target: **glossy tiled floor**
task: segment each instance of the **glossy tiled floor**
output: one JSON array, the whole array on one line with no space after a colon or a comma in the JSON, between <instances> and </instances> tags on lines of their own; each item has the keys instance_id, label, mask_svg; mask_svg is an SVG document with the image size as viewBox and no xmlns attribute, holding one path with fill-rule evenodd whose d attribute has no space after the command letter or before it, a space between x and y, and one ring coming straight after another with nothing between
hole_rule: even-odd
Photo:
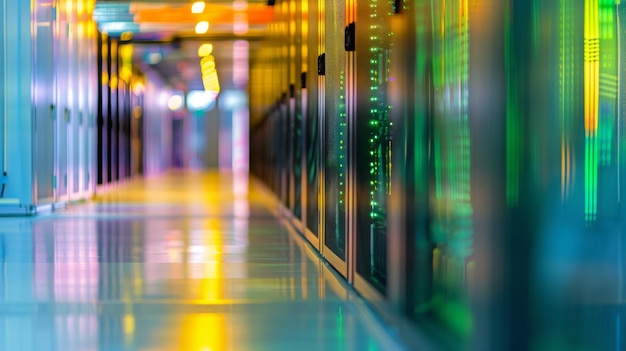
<instances>
[{"instance_id":1,"label":"glossy tiled floor","mask_svg":"<svg viewBox=\"0 0 626 351\"><path fill-rule=\"evenodd\" d=\"M166 176L124 184L98 197L96 201L59 212L34 218L0 218L0 350L211 350L394 350L399 348L358 297L323 264L301 238L288 232L272 214L270 199L248 180L216 174L171 173Z\"/></svg>"}]
</instances>

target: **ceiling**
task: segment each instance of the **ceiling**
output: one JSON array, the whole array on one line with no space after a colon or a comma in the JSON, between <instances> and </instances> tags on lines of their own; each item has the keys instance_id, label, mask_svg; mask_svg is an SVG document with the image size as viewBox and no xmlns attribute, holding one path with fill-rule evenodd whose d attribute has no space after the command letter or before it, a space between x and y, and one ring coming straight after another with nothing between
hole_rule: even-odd
<instances>
[{"instance_id":1,"label":"ceiling","mask_svg":"<svg viewBox=\"0 0 626 351\"><path fill-rule=\"evenodd\" d=\"M139 1L97 0L93 18L98 22L100 29L113 37L120 36L131 37L130 43L135 45L135 60L142 60L158 72L168 85L176 89L186 91L203 88L198 47L204 43L213 43L216 66L222 89L237 85L232 78L232 73L240 68L232 62L236 58L240 60L242 55L233 54L241 51L241 44L234 48L233 41L244 40L250 43L250 49L254 50L254 43L264 37L266 26L273 20L273 7L267 5L267 0L236 0L228 1L220 0L206 1L203 13L192 13L193 0L145 0ZM201 21L209 21L209 30L203 34L196 34L196 24Z\"/></svg>"}]
</instances>

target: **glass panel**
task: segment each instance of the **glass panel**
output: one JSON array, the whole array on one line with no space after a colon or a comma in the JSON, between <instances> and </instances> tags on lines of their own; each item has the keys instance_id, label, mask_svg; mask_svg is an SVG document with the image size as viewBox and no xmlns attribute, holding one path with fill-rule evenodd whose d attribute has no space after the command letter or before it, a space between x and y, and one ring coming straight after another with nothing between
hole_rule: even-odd
<instances>
[{"instance_id":1,"label":"glass panel","mask_svg":"<svg viewBox=\"0 0 626 351\"><path fill-rule=\"evenodd\" d=\"M304 77L306 86L302 95L305 129L305 170L304 168L306 183L305 210L306 226L313 235L317 236L319 223L318 211L319 171L318 167L319 161L319 121L317 101L318 97L317 52L318 44L318 22L317 18L318 0L307 0L302 5L303 63Z\"/></svg>"},{"instance_id":2,"label":"glass panel","mask_svg":"<svg viewBox=\"0 0 626 351\"><path fill-rule=\"evenodd\" d=\"M348 142L346 112L346 96L345 85L346 69L345 65L346 54L343 48L345 9L345 2L327 2L325 19L326 37L326 54L325 97L325 132L324 136L325 148L325 177L325 245L341 259L345 259L346 227L347 159L347 148Z\"/></svg>"},{"instance_id":3,"label":"glass panel","mask_svg":"<svg viewBox=\"0 0 626 351\"><path fill-rule=\"evenodd\" d=\"M365 6L358 6L358 15L357 32L359 36L356 41L358 75L357 80L356 156L357 208L357 272L381 292L385 292L387 275L387 204L391 192L390 185L392 166L391 158L392 144L391 123L389 119L389 106L387 86L391 61L391 30L389 24L392 2L372 0Z\"/></svg>"},{"instance_id":4,"label":"glass panel","mask_svg":"<svg viewBox=\"0 0 626 351\"><path fill-rule=\"evenodd\" d=\"M292 71L290 77L290 88L292 97L293 115L293 119L294 123L291 134L293 139L293 183L294 195L292 210L294 217L301 220L302 218L302 179L304 143L303 124L302 93L300 78L303 66L302 47L302 0L292 0L290 6L290 16L292 25L290 38L291 38Z\"/></svg>"},{"instance_id":5,"label":"glass panel","mask_svg":"<svg viewBox=\"0 0 626 351\"><path fill-rule=\"evenodd\" d=\"M318 215L319 208L318 203L319 181L319 173L318 169L319 159L319 132L318 117L315 108L317 104L309 104L309 113L306 118L306 180L307 184L306 223L307 227L314 235L318 236L318 228L319 224ZM307 90L309 93L315 90L313 87ZM314 99L317 100L317 94L312 94Z\"/></svg>"}]
</instances>

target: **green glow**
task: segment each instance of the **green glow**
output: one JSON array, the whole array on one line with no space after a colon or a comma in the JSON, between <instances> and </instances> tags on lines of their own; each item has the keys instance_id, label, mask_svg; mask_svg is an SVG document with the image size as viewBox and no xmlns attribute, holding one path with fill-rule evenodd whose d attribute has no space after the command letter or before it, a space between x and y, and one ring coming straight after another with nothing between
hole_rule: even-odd
<instances>
[{"instance_id":1,"label":"green glow","mask_svg":"<svg viewBox=\"0 0 626 351\"><path fill-rule=\"evenodd\" d=\"M615 0L588 0L585 4L585 39L593 39L596 29L599 41L599 91L595 92L589 77L585 77L585 83L586 94L598 94L597 130L593 129L587 131L585 142L585 220L591 222L597 220L598 202L598 175L601 167L610 167L613 161L613 137L616 121L618 73L616 23ZM595 7L597 7L597 23L595 19ZM586 66L592 61L585 61Z\"/></svg>"},{"instance_id":2,"label":"green glow","mask_svg":"<svg viewBox=\"0 0 626 351\"><path fill-rule=\"evenodd\" d=\"M599 159L598 161L600 166L610 166L612 161L612 148L617 102L617 37L615 34L616 27L615 18L615 9L614 0L599 0L600 57L600 101L598 135L598 145Z\"/></svg>"},{"instance_id":3,"label":"green glow","mask_svg":"<svg viewBox=\"0 0 626 351\"><path fill-rule=\"evenodd\" d=\"M505 54L507 94L506 101L506 202L508 207L517 207L519 200L519 177L521 160L522 148L521 142L522 138L522 127L520 119L520 106L518 100L516 74L517 73L514 69L516 66L515 58L512 52L512 46L511 15L511 10L507 8L507 17L505 25Z\"/></svg>"},{"instance_id":4,"label":"green glow","mask_svg":"<svg viewBox=\"0 0 626 351\"><path fill-rule=\"evenodd\" d=\"M338 310L337 317L337 334L340 340L343 340L344 338L344 330L343 313L342 308L340 305Z\"/></svg>"},{"instance_id":5,"label":"green glow","mask_svg":"<svg viewBox=\"0 0 626 351\"><path fill-rule=\"evenodd\" d=\"M454 333L463 337L471 336L472 322L471 311L467 303L466 273L471 265L471 256L473 249L473 212L471 204L470 179L470 166L471 155L468 104L469 40L469 0L454 0L443 2L436 0L431 0L432 27L434 107L433 128L434 195L431 201L433 216L430 237L435 247L432 252L433 270L432 300L430 306L436 319ZM513 115L507 113L507 127L511 127L510 122ZM507 144L507 153L511 152L512 146ZM507 141L516 140L507 136ZM507 76L509 84L512 77Z\"/></svg>"},{"instance_id":6,"label":"green glow","mask_svg":"<svg viewBox=\"0 0 626 351\"><path fill-rule=\"evenodd\" d=\"M586 137L585 158L585 219L588 221L595 221L597 216L597 203L598 173L598 148L597 146L598 142L597 138L593 136Z\"/></svg>"},{"instance_id":7,"label":"green glow","mask_svg":"<svg viewBox=\"0 0 626 351\"><path fill-rule=\"evenodd\" d=\"M391 164L391 160L386 158L387 154L386 145L383 140L387 139L390 132L386 88L389 67L388 62L388 53L381 35L371 35L370 40L371 47L369 51L372 56L369 61L371 65L370 70L370 100L371 104L369 125L370 129L369 147L370 187L370 218L384 218L385 207L386 203L385 199L389 190L387 178ZM371 31L384 31L383 26L370 26ZM379 6L373 5L371 13L375 16Z\"/></svg>"},{"instance_id":8,"label":"green glow","mask_svg":"<svg viewBox=\"0 0 626 351\"><path fill-rule=\"evenodd\" d=\"M339 209L336 213L337 221L345 209L346 200L345 191L346 176L344 172L347 158L346 149L343 145L347 142L347 123L346 119L347 115L346 110L346 98L345 73L342 69L340 72L340 84L339 88L340 96L338 125L339 133L338 145L339 145L337 153L339 161L338 167L339 171L337 180L339 185L338 194ZM338 222L335 228L334 234L335 238L335 243L343 250L345 237L344 228L340 228L339 222ZM340 222L343 223L343 218Z\"/></svg>"},{"instance_id":9,"label":"green glow","mask_svg":"<svg viewBox=\"0 0 626 351\"><path fill-rule=\"evenodd\" d=\"M559 111L559 115L561 134L561 148L560 152L561 156L561 191L562 199L568 198L570 194L572 184L573 172L570 162L567 155L573 149L571 130L575 130L573 118L577 103L574 98L577 86L576 73L580 66L575 54L575 44L578 39L574 34L575 26L573 8L568 0L560 0L560 47L559 84L560 90Z\"/></svg>"},{"instance_id":10,"label":"green glow","mask_svg":"<svg viewBox=\"0 0 626 351\"><path fill-rule=\"evenodd\" d=\"M593 221L596 215L595 203L596 199L597 184L595 175L598 167L596 155L597 147L597 131L595 128L593 120L595 112L594 107L589 105L594 100L596 92L593 83L594 73L591 64L595 63L595 55L591 54L593 48L586 43L596 39L597 22L595 17L598 4L598 0L586 0L584 17L585 21L585 78L584 82L585 94L585 129L586 133L585 154L585 221Z\"/></svg>"}]
</instances>

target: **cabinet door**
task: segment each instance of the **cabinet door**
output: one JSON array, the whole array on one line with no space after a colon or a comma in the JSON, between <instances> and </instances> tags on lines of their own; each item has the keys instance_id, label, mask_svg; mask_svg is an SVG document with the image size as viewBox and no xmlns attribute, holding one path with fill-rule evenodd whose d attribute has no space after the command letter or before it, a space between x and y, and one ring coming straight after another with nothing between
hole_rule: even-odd
<instances>
[{"instance_id":1,"label":"cabinet door","mask_svg":"<svg viewBox=\"0 0 626 351\"><path fill-rule=\"evenodd\" d=\"M34 64L34 75L35 79L34 88L35 121L34 154L34 168L36 188L36 203L52 202L54 194L54 157L55 127L54 123L55 103L55 91L54 86L55 82L54 65L55 60L54 43L54 29L52 0L39 0L35 3L34 14L35 21Z\"/></svg>"},{"instance_id":2,"label":"cabinet door","mask_svg":"<svg viewBox=\"0 0 626 351\"><path fill-rule=\"evenodd\" d=\"M325 66L324 91L325 101L323 115L323 133L322 137L323 149L322 153L324 172L323 179L324 219L323 254L338 271L347 276L347 270L346 259L347 255L348 183L348 129L346 77L347 73L346 56L344 45L345 2L326 1L325 10L325 27L323 31L325 35Z\"/></svg>"},{"instance_id":3,"label":"cabinet door","mask_svg":"<svg viewBox=\"0 0 626 351\"><path fill-rule=\"evenodd\" d=\"M356 24L357 81L356 88L356 117L354 123L355 187L356 235L356 270L355 281L357 288L364 287L365 282L376 291L385 295L387 286L387 248L388 216L387 209L391 191L390 185L392 172L392 124L390 120L390 102L388 89L391 63L394 58L392 54L390 19L392 11L389 2L369 1L357 8L359 20Z\"/></svg>"}]
</instances>

